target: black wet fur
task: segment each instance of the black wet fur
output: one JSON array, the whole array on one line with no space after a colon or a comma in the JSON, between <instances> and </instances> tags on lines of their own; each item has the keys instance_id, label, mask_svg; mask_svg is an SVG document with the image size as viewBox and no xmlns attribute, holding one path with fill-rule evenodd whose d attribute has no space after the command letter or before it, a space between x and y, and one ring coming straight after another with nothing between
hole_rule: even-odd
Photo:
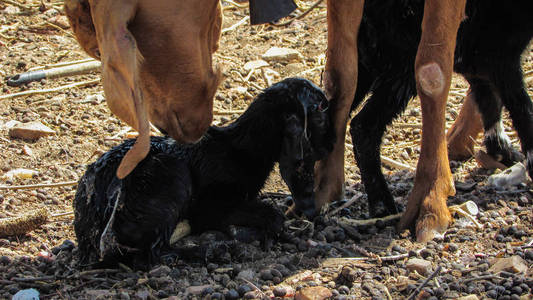
<instances>
[{"instance_id":1,"label":"black wet fur","mask_svg":"<svg viewBox=\"0 0 533 300\"><path fill-rule=\"evenodd\" d=\"M370 95L363 108L350 122L355 155L369 199L370 214L375 217L396 213L397 209L381 170L380 149L382 138L388 124L404 110L408 103L416 94L414 67L417 49L420 38L424 1L418 0L365 0L364 13L358 37L359 69L357 89L352 110L362 103L366 96ZM458 34L454 70L463 75L470 84L483 119L485 131L492 128L500 121L502 105L508 109L522 145L522 151L526 154L533 149L533 105L525 89L519 58L533 36L533 0L506 1L486 0L467 0L466 19L462 22ZM522 158L512 147L501 140L496 142L486 139L485 143L489 154L499 157L504 164L510 165ZM529 175L533 176L533 166L528 166Z\"/></svg>"},{"instance_id":2,"label":"black wet fur","mask_svg":"<svg viewBox=\"0 0 533 300\"><path fill-rule=\"evenodd\" d=\"M212 229L226 231L233 225L256 228L274 237L282 230L284 215L272 204L258 201L257 196L275 163L279 162L282 176L293 194L297 209L310 217L314 214L313 171L314 163L328 153L333 147L334 138L327 111L320 110L327 101L323 93L309 81L302 79L290 78L265 89L235 122L225 127L210 127L204 137L195 145L180 145L168 137L152 137L149 155L125 178L121 181L114 175L122 158L135 141L129 140L107 152L87 168L86 174L80 179L74 203L75 217L74 225L82 264L92 264L100 262L132 262L140 266L155 262L169 247L169 239L178 222L184 219L189 220L193 232L197 233ZM118 207L114 219L103 238L106 248L100 251L100 240L116 203Z\"/></svg>"}]
</instances>

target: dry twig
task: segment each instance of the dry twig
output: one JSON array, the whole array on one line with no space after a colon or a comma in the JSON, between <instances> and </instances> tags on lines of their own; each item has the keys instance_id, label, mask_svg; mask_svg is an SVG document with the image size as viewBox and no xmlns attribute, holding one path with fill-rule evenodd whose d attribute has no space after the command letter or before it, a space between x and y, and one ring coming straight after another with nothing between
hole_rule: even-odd
<instances>
[{"instance_id":1,"label":"dry twig","mask_svg":"<svg viewBox=\"0 0 533 300\"><path fill-rule=\"evenodd\" d=\"M51 188L67 186L72 186L77 185L78 181L65 181L67 182L51 183L42 184L24 185L12 186L0 185L0 190L16 190L35 189L44 188L51 187Z\"/></svg>"},{"instance_id":2,"label":"dry twig","mask_svg":"<svg viewBox=\"0 0 533 300\"><path fill-rule=\"evenodd\" d=\"M439 274L442 268L442 267L440 264L435 271L418 287L417 288L408 298L408 300L413 300L418 294L428 283L430 281L436 276Z\"/></svg>"},{"instance_id":3,"label":"dry twig","mask_svg":"<svg viewBox=\"0 0 533 300\"><path fill-rule=\"evenodd\" d=\"M229 27L225 28L221 30L221 34L224 34L230 31L231 31L247 22L249 20L249 16L246 16L243 18L238 22Z\"/></svg>"},{"instance_id":4,"label":"dry twig","mask_svg":"<svg viewBox=\"0 0 533 300\"><path fill-rule=\"evenodd\" d=\"M9 94L4 95L0 96L0 100L12 99L13 98L38 94L52 93L55 92L60 91L71 88L91 85L100 82L100 79L93 79L95 80L90 80L86 81L78 82L54 88L37 90L30 90L17 93Z\"/></svg>"}]
</instances>

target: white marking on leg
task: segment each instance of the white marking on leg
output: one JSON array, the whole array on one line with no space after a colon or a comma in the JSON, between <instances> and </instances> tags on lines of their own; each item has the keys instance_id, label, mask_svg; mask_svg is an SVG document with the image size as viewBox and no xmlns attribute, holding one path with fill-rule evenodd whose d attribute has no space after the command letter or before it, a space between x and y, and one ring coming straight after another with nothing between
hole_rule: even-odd
<instances>
[{"instance_id":1,"label":"white marking on leg","mask_svg":"<svg viewBox=\"0 0 533 300\"><path fill-rule=\"evenodd\" d=\"M444 75L439 65L435 62L431 62L422 66L417 70L416 74L416 78L420 87L422 92L427 95L432 97L436 96L440 94L444 91L445 83Z\"/></svg>"},{"instance_id":2,"label":"white marking on leg","mask_svg":"<svg viewBox=\"0 0 533 300\"><path fill-rule=\"evenodd\" d=\"M507 148L511 147L511 141L505 132L502 120L498 122L491 128L485 132L485 137L488 138L496 139L498 142L500 147L502 148L507 147Z\"/></svg>"}]
</instances>

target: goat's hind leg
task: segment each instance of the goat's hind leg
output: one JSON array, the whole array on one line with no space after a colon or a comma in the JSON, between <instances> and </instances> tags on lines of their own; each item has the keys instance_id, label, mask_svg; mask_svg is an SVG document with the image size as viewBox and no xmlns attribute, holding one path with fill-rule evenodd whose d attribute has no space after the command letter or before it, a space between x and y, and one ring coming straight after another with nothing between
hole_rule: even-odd
<instances>
[{"instance_id":1,"label":"goat's hind leg","mask_svg":"<svg viewBox=\"0 0 533 300\"><path fill-rule=\"evenodd\" d=\"M127 0L115 0L111 1L91 0L90 2L94 25L101 55L101 60L103 65L102 80L108 104L112 112L138 131L139 135L136 142L123 159L117 171L117 177L122 178L129 174L135 167L148 153L150 146L150 129L145 106L142 97L140 77L140 65L142 61L142 56L139 51L134 37L127 27L129 22L134 18L137 7L137 1Z\"/></svg>"},{"instance_id":2,"label":"goat's hind leg","mask_svg":"<svg viewBox=\"0 0 533 300\"><path fill-rule=\"evenodd\" d=\"M519 58L514 61L506 65L512 66L508 71L504 72L505 76L499 76L500 80L494 80L504 105L508 110L514 126L520 140L523 153L526 155L526 167L531 178L533 178L533 104L524 87Z\"/></svg>"},{"instance_id":3,"label":"goat's hind leg","mask_svg":"<svg viewBox=\"0 0 533 300\"><path fill-rule=\"evenodd\" d=\"M504 131L501 117L502 111L502 101L495 91L493 86L488 81L481 79L469 79L472 91L482 118L485 132L484 143L488 154L498 161L509 167L518 161L523 160L524 156L513 147L510 140Z\"/></svg>"}]
</instances>

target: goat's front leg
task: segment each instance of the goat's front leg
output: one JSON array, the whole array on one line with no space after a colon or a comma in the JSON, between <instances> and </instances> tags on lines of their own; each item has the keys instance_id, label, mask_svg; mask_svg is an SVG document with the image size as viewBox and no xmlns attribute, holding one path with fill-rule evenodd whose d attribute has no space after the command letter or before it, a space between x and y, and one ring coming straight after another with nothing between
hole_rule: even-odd
<instances>
[{"instance_id":1,"label":"goat's front leg","mask_svg":"<svg viewBox=\"0 0 533 300\"><path fill-rule=\"evenodd\" d=\"M92 16L100 51L103 68L102 73L102 79L108 105L112 112L139 132L137 141L124 157L117 171L117 176L122 179L131 172L141 160L145 158L149 151L150 145L150 127L142 95L140 77L140 65L142 61L142 56L138 50L136 40L127 27L129 22L134 18L137 7L137 1L129 0L91 0L90 3Z\"/></svg>"},{"instance_id":2,"label":"goat's front leg","mask_svg":"<svg viewBox=\"0 0 533 300\"><path fill-rule=\"evenodd\" d=\"M447 154L447 148L445 134L445 108L452 74L454 53L458 28L464 14L465 0L426 0L422 28L422 35L417 54L415 65L415 73L418 93L421 101L423 123L421 152L415 179L415 183L408 200L407 208L398 225L400 229L413 228L416 220L416 235L418 241L425 242L442 233L446 230L452 219L446 204L447 197L456 194Z\"/></svg>"},{"instance_id":3,"label":"goat's front leg","mask_svg":"<svg viewBox=\"0 0 533 300\"><path fill-rule=\"evenodd\" d=\"M329 155L317 164L316 171L316 207L319 211L326 203L343 198L344 170L344 148L347 123L351 105L354 99L357 80L358 59L357 54L357 37L363 10L364 0L329 0L327 4L328 22L328 40L327 61L323 81L327 96L330 102L330 112L334 127L336 138L333 150Z\"/></svg>"}]
</instances>

